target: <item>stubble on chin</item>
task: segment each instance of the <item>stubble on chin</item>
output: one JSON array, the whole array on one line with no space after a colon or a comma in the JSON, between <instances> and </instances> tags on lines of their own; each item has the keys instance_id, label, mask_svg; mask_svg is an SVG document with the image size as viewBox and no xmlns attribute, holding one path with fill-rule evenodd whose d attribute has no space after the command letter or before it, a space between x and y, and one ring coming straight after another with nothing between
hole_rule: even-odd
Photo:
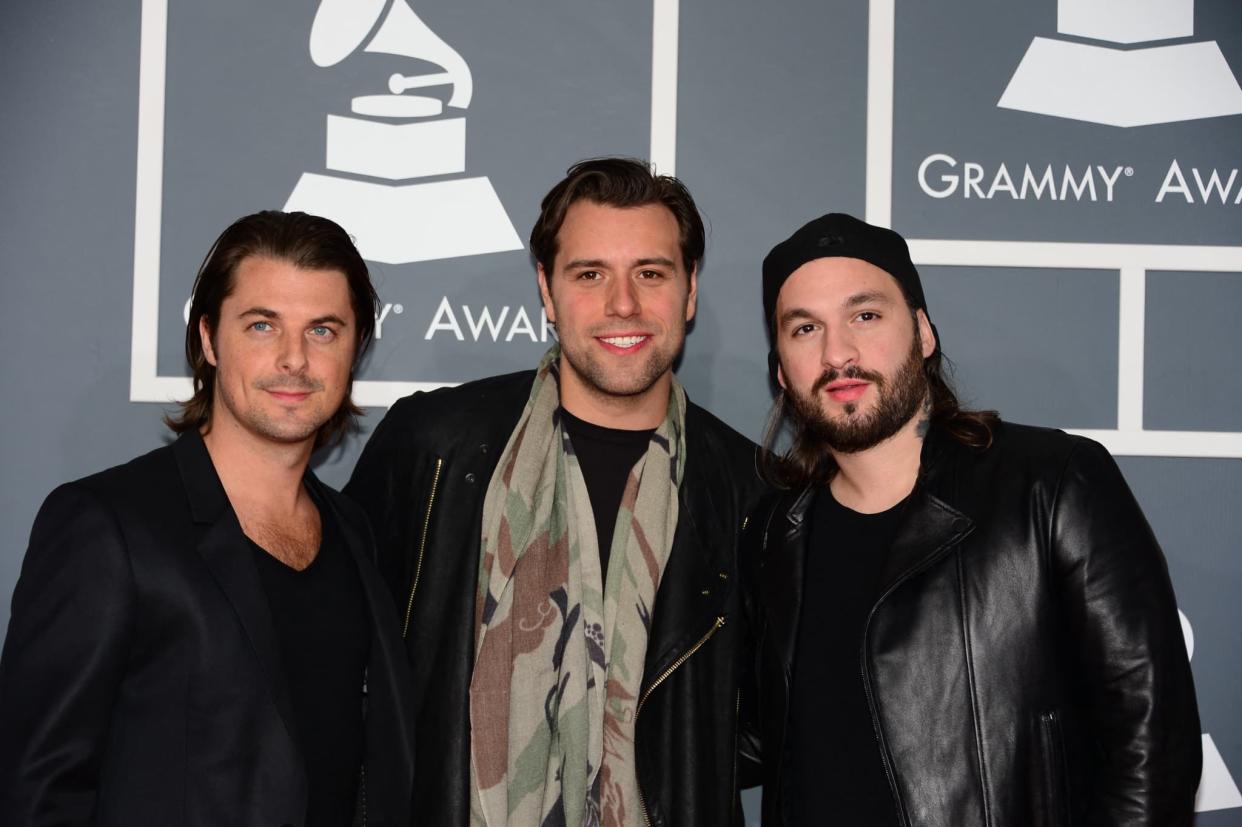
<instances>
[{"instance_id":1,"label":"stubble on chin","mask_svg":"<svg viewBox=\"0 0 1242 827\"><path fill-rule=\"evenodd\" d=\"M610 372L600 360L567 347L561 342L562 357L587 388L594 394L610 397L625 397L638 396L648 391L671 369L680 345L675 349L672 355L657 350L652 346L650 352L642 359L640 367L626 375L618 371Z\"/></svg>"},{"instance_id":2,"label":"stubble on chin","mask_svg":"<svg viewBox=\"0 0 1242 827\"><path fill-rule=\"evenodd\" d=\"M268 441L289 444L301 442L314 437L329 417L318 406L303 410L308 415L300 418L294 411L281 409L276 413L266 410L256 401L239 400L224 386L216 386L218 402L228 410L230 416L241 428ZM288 382L281 387L293 390ZM255 390L261 394L265 391L256 386Z\"/></svg>"}]
</instances>

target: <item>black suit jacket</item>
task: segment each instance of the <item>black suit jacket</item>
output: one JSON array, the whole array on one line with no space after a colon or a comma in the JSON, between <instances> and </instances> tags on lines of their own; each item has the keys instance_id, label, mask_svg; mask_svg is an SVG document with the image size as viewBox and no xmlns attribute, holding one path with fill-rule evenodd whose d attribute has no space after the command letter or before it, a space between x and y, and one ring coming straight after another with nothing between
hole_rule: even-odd
<instances>
[{"instance_id":1,"label":"black suit jacket","mask_svg":"<svg viewBox=\"0 0 1242 827\"><path fill-rule=\"evenodd\" d=\"M266 598L245 538L199 434L190 431L173 443L123 465L63 486L49 496L38 515L13 599L11 620L0 666L0 825L301 825L306 819L307 779L296 736L288 688ZM373 541L360 509L307 473L305 483L336 523L355 559L371 612L364 785L365 808L370 826L409 823L412 776L412 722L400 700L408 696L409 679L393 602L367 559Z\"/></svg>"}]
</instances>

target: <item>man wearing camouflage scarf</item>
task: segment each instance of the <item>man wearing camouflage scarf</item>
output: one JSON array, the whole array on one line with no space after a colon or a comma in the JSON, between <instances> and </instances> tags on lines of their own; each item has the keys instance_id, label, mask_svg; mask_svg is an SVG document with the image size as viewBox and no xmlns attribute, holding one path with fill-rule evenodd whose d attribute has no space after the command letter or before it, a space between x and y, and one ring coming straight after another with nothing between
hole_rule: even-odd
<instances>
[{"instance_id":1,"label":"man wearing camouflage scarf","mask_svg":"<svg viewBox=\"0 0 1242 827\"><path fill-rule=\"evenodd\" d=\"M367 508L376 530L380 565L403 610L403 631L417 677L410 705L418 722L414 811L423 823L500 827L730 824L740 817L737 749L744 634L737 577L737 544L742 525L759 492L753 445L689 400L671 371L696 311L705 232L693 200L680 182L627 158L578 163L546 197L531 237L543 307L559 338L536 369L401 399L377 428L346 491Z\"/></svg>"}]
</instances>

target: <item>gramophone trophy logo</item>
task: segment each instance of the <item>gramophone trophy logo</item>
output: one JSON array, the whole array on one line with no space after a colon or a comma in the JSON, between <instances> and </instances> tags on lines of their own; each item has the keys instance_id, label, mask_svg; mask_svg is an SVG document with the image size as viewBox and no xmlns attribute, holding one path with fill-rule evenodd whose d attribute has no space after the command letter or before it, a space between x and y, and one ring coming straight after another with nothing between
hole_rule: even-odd
<instances>
[{"instance_id":1,"label":"gramophone trophy logo","mask_svg":"<svg viewBox=\"0 0 1242 827\"><path fill-rule=\"evenodd\" d=\"M1202 733L1202 748L1203 762L1201 779L1196 798L1196 812L1204 812L1242 807L1242 796L1219 751L1211 735L1207 733ZM1188 658L1193 658L1194 650L1194 633L1189 620L1185 614L1179 610L1179 614Z\"/></svg>"},{"instance_id":2,"label":"gramophone trophy logo","mask_svg":"<svg viewBox=\"0 0 1242 827\"><path fill-rule=\"evenodd\" d=\"M488 177L465 177L466 116L445 113L445 109L466 111L474 91L471 71L462 56L424 23L404 0L322 0L312 26L309 45L311 59L318 67L333 67L358 50L414 58L439 66L442 71L411 75L396 73L387 79L387 93L359 95L350 101L351 115L327 114L325 173L304 172L283 208L331 217L352 234L366 260L399 264L524 249ZM409 91L436 88L452 87L447 99Z\"/></svg>"},{"instance_id":3,"label":"gramophone trophy logo","mask_svg":"<svg viewBox=\"0 0 1242 827\"><path fill-rule=\"evenodd\" d=\"M1071 40L1035 37L1000 99L999 107L1113 126L1130 127L1242 114L1242 90L1215 40L1203 40L1162 45L1132 46L1194 36L1194 0L1058 0L1058 34L1101 42L1102 46Z\"/></svg>"}]
</instances>

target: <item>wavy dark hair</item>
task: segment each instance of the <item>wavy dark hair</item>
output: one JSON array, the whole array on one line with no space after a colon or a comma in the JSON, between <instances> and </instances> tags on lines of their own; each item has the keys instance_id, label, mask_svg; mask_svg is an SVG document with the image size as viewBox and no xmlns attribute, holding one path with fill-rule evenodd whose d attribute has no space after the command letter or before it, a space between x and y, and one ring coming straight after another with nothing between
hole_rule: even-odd
<instances>
[{"instance_id":1,"label":"wavy dark hair","mask_svg":"<svg viewBox=\"0 0 1242 827\"><path fill-rule=\"evenodd\" d=\"M181 403L179 413L165 416L164 423L178 434L192 429L209 430L215 395L215 368L206 359L199 331L200 321L204 319L213 338L222 303L233 291L235 273L244 259L256 256L277 259L306 270L334 270L342 272L347 280L355 322L355 368L359 363L373 338L378 297L371 282L368 269L346 230L329 219L298 212L263 211L238 219L217 238L199 269L194 284L185 338L185 355L192 372L194 394L189 400ZM316 434L314 448L333 445L356 426L356 418L363 413L351 399L352 373L343 403Z\"/></svg>"},{"instance_id":2,"label":"wavy dark hair","mask_svg":"<svg viewBox=\"0 0 1242 827\"><path fill-rule=\"evenodd\" d=\"M830 452L822 442L812 437L805 426L793 415L785 391L781 389L775 399L765 427L760 463L761 474L771 484L780 489L797 489L812 485L825 486L836 474L838 467ZM931 424L946 431L950 437L959 443L978 450L985 450L991 446L995 429L1001 420L996 410L971 410L962 407L952 386L945 374L952 371L952 364L937 346L933 354L923 360L923 369L929 396ZM788 449L779 456L775 451L775 445L786 426L791 428L792 441ZM916 311L911 307L911 316L915 323L915 334L918 335ZM769 327L774 345L775 341L774 327Z\"/></svg>"},{"instance_id":3,"label":"wavy dark hair","mask_svg":"<svg viewBox=\"0 0 1242 827\"><path fill-rule=\"evenodd\" d=\"M550 277L558 248L557 237L569 209L576 202L583 199L602 205L622 208L661 204L671 211L678 225L681 255L687 274L694 273L705 252L705 234L704 223L692 196L684 185L674 176L656 174L646 162L634 158L606 157L581 161L568 169L566 176L551 189L541 202L541 210L530 235L530 249L535 259Z\"/></svg>"}]
</instances>

